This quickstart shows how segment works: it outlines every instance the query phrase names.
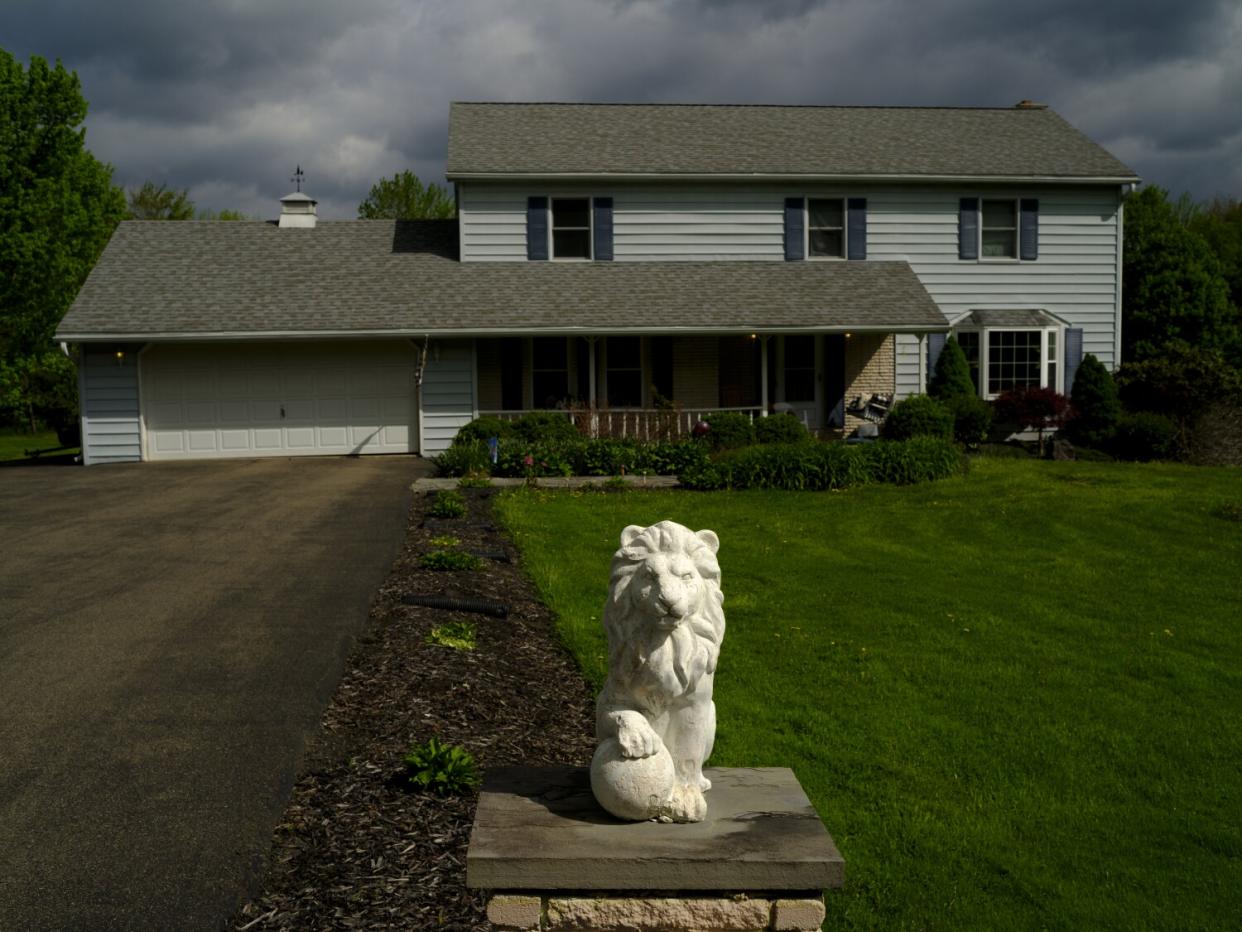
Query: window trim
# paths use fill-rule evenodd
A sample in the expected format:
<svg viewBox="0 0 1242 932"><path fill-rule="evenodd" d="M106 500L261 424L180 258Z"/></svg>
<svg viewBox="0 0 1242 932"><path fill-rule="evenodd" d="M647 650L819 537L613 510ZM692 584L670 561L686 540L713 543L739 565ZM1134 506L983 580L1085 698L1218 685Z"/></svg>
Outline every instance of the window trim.
<svg viewBox="0 0 1242 932"><path fill-rule="evenodd" d="M952 327L953 337L962 332L979 333L979 396L985 400L995 400L1001 392L993 393L989 391L990 346L990 334L996 332L1040 332L1039 388L1050 388L1063 395L1064 364L1060 358L1049 358L1049 336L1054 335L1055 353L1064 353L1064 336L1066 325L1059 323L1050 323L1040 327L1022 326L996 326L964 325ZM1048 385L1048 370L1050 362L1055 364L1055 385Z"/></svg>
<svg viewBox="0 0 1242 932"><path fill-rule="evenodd" d="M595 195L554 195L548 194L548 255L550 261L569 262L590 262L595 260L595 236L594 221ZM555 252L555 200L587 200L587 224L589 255L585 257L577 256L568 256L556 257ZM567 230L581 230L583 227L566 227Z"/></svg>
<svg viewBox="0 0 1242 932"><path fill-rule="evenodd" d="M1009 264L1022 262L1021 255L1021 197L1017 196L985 197L979 194L977 212L977 262ZM1013 256L1002 256L988 257L984 255L983 241L984 233L984 202L1012 202L1014 210L1013 240L1014 252ZM993 227L992 229L1009 229L1007 228Z"/></svg>
<svg viewBox="0 0 1242 932"><path fill-rule="evenodd" d="M802 197L803 205L803 253L805 261L847 261L849 254L849 218L848 195L813 196L807 195ZM811 232L809 204L811 200L830 201L835 200L840 202L842 219L841 234L842 249L840 255L812 255L810 248L810 236ZM818 227L815 229L836 229L834 228Z"/></svg>

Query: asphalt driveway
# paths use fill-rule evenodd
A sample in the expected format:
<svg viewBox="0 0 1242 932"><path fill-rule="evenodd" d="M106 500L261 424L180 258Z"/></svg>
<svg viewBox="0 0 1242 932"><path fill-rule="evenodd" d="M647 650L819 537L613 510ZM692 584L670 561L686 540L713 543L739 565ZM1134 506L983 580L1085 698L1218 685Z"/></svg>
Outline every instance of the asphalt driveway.
<svg viewBox="0 0 1242 932"><path fill-rule="evenodd" d="M410 482L428 470L415 456L369 457L0 469L0 912L0 929L216 929L228 918L259 878L274 826L287 803L299 758L338 680L351 642L365 622L368 603L399 550L405 532Z"/></svg>

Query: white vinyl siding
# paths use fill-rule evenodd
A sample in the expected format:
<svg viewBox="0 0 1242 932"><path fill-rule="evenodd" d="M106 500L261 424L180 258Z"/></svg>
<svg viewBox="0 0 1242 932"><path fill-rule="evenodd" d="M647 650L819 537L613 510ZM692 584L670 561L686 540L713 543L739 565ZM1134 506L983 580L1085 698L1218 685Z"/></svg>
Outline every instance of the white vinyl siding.
<svg viewBox="0 0 1242 932"><path fill-rule="evenodd" d="M868 260L907 260L949 320L973 309L1042 308L1084 331L1084 353L1094 353L1109 369L1116 367L1120 259L1118 245L1119 193L1116 187L1029 186L875 185L648 183L543 186L512 183L460 183L463 261L525 261L525 212L528 193L556 196L590 193L614 198L614 248L616 261L784 260L783 206L786 197L866 197ZM1038 260L1018 262L963 260L958 257L958 214L960 197L1039 199ZM899 333L896 347L897 391L903 395L919 390L918 336Z"/></svg>
<svg viewBox="0 0 1242 932"><path fill-rule="evenodd" d="M443 452L448 448L457 431L476 416L474 340L439 340L433 339L429 345L421 389L422 455L433 456Z"/></svg>
<svg viewBox="0 0 1242 932"><path fill-rule="evenodd" d="M136 462L142 458L138 368L141 345L88 345L83 346L79 374L83 459L87 465L120 462ZM118 362L118 351L123 354Z"/></svg>

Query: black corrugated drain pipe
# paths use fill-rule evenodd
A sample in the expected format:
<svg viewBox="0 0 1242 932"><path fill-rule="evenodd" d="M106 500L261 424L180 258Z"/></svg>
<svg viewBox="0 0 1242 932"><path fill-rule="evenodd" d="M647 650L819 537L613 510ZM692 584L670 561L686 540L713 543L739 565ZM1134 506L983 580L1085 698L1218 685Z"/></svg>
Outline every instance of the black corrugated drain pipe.
<svg viewBox="0 0 1242 932"><path fill-rule="evenodd" d="M507 604L488 599L429 594L409 594L401 597L403 604L447 610L483 614L499 618L506 618L511 610Z"/></svg>

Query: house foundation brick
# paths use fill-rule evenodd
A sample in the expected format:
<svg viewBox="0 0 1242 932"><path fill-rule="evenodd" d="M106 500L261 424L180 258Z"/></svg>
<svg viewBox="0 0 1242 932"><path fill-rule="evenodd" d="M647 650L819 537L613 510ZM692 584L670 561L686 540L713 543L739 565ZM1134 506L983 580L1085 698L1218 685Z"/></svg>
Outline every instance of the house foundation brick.
<svg viewBox="0 0 1242 932"><path fill-rule="evenodd" d="M541 897L529 895L499 894L492 897L487 903L487 917L496 930L540 930L543 905Z"/></svg>
<svg viewBox="0 0 1242 932"><path fill-rule="evenodd" d="M821 928L826 914L824 901L822 897L797 899L776 899L773 909L772 930L776 932L812 932Z"/></svg>

